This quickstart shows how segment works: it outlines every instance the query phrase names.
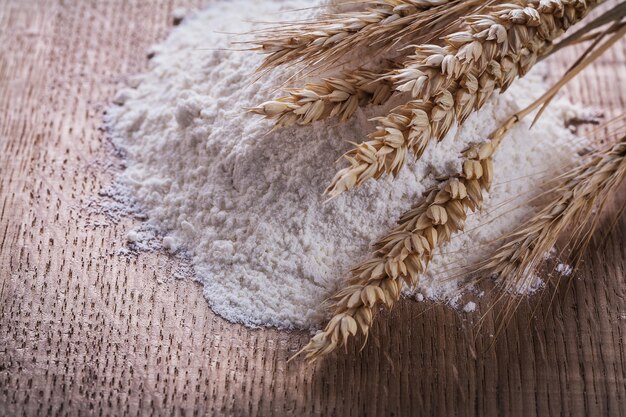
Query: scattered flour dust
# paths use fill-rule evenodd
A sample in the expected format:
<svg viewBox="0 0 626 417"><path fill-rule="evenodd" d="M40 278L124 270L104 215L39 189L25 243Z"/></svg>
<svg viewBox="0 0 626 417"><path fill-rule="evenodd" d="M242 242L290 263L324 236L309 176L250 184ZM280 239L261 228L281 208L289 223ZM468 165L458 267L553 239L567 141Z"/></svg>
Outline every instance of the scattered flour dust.
<svg viewBox="0 0 626 417"><path fill-rule="evenodd" d="M463 311L467 313L473 312L476 310L477 306L475 302L471 301L470 301L466 303L463 308Z"/></svg>
<svg viewBox="0 0 626 417"><path fill-rule="evenodd" d="M212 309L226 319L250 326L275 326L281 328L315 328L327 314L322 302L340 286L351 268L367 257L370 244L392 228L399 215L417 201L426 189L435 184L435 177L459 171L459 153L470 143L481 141L501 121L531 101L529 91L539 95L545 88L540 74L531 74L516 83L505 95L492 99L481 112L470 117L461 130L454 130L440 143L430 148L418 163L409 162L397 179L384 178L325 204L322 192L340 165L335 162L350 146L349 141L361 141L374 126L367 120L382 109L361 109L350 122L340 125L335 120L270 132L272 123L247 114L244 109L276 95L276 87L290 74L276 73L257 81L253 72L263 58L252 52L227 51L233 38L225 34L253 29L252 21L303 18L292 10L310 7L309 1L257 1L215 1L205 10L190 14L161 45L155 46L148 73L130 78L129 87L119 92L107 114L107 124L115 145L124 154L126 168L109 192L129 206L138 207L148 220L128 234L128 240L138 245L142 240L159 241L156 246L144 241L144 248L162 247L173 253L186 253ZM552 105L532 130L524 122L508 135L495 159L495 184L482 212L469 217L465 234L458 235L436 256L415 297L459 303L460 272L484 255L488 244L534 212L527 198L537 193L542 181L573 161L577 139L564 126L564 114L572 111L572 106L563 102ZM474 311L474 303L465 305L465 311Z"/></svg>

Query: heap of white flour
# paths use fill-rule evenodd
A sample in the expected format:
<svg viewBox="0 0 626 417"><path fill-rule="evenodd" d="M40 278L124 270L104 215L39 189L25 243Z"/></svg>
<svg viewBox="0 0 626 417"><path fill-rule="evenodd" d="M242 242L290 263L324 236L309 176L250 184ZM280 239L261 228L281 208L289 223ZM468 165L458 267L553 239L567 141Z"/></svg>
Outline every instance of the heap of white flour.
<svg viewBox="0 0 626 417"><path fill-rule="evenodd" d="M246 113L244 109L273 97L285 74L274 73L258 81L254 73L262 58L254 53L229 51L233 37L223 33L248 31L254 25L244 22L302 18L298 13L278 11L310 6L308 1L214 1L206 10L190 15L162 44L155 47L148 73L131 78L130 86L119 93L106 119L115 143L125 154L127 168L118 179L116 190L148 216L140 231L149 228L166 250L188 255L211 308L226 319L252 326L269 325L284 328L317 326L326 313L321 303L340 286L352 267L368 257L369 245L392 228L402 212L418 201L422 193L435 183L434 177L459 171L459 153L470 143L483 140L501 121L526 104L546 89L539 75L531 75L515 84L504 96L494 98L477 114L472 115L462 129L452 131L441 143L431 146L419 163L409 162L397 179L383 178L325 204L322 192L340 165L335 161L352 146L347 141L362 141L374 126L366 120L382 109L371 108L360 110L350 122L341 125L335 120L268 133L273 124ZM483 212L469 217L466 233L454 238L435 258L419 289L418 298L455 300L462 270L487 252L487 245L534 212L527 202L545 178L552 176L573 160L575 137L563 126L568 104L553 104L532 130L524 123L508 135L495 160L495 184L492 195L487 197ZM144 234L131 230L128 240L137 241L145 238Z"/></svg>

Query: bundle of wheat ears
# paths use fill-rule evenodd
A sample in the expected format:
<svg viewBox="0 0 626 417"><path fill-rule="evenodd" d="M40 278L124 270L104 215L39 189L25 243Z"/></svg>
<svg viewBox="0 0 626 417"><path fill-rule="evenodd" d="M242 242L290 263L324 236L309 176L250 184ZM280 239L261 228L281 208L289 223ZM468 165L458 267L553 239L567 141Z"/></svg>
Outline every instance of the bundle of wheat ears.
<svg viewBox="0 0 626 417"><path fill-rule="evenodd" d="M322 14L316 19L284 24L257 33L253 48L267 55L259 71L267 72L279 66L297 67L299 75L330 74L300 88L286 88L286 94L249 110L275 121L275 128L314 123L328 118L349 119L360 106L383 104L396 95L404 103L376 119L376 130L343 156L348 165L337 173L325 192L332 198L386 174L397 175L408 157L420 158L427 146L435 146L455 123L462 124L473 111L478 111L495 91L503 92L518 78L526 74L535 63L559 49L575 44L588 43L587 49L564 76L562 81L529 107L511 117L503 126L494 126L493 135L464 152L462 170L455 177L445 178L399 220L398 226L376 244L369 260L355 267L346 285L332 297L333 318L302 350L311 361L346 344L350 338L361 333L366 341L376 312L382 305L390 308L399 299L403 286L415 287L437 248L447 243L453 234L463 231L467 215L481 207L483 195L493 181L493 155L511 127L539 107L547 105L559 88L586 67L626 33L626 2L619 3L567 37L561 36L603 1L593 0L371 0L351 3L351 11ZM598 210L626 175L626 138L621 138L613 148L595 151L581 159L581 165L557 179L545 209L514 233L490 260L477 268L485 275L499 274L503 288L517 285L535 269L572 222L581 225L577 236L589 235L582 226L596 223ZM368 62L354 52L366 51ZM361 66L352 64L358 58Z"/></svg>

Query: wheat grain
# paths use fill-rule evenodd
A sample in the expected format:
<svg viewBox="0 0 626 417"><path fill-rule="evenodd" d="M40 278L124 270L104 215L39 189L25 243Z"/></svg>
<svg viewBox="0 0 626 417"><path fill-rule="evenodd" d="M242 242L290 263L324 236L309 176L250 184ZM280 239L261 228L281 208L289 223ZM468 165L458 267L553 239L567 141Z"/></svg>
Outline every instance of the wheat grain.
<svg viewBox="0 0 626 417"><path fill-rule="evenodd" d="M518 76L522 76L532 67L539 57L548 52L552 41L575 23L582 19L597 2L580 0L556 0L542 1L532 0L514 4L504 4L490 8L487 14L468 16L466 20L468 27L467 31L450 34L444 38L446 46L428 45L417 46L415 53L403 69L394 72L393 77L396 90L410 93L415 99L395 109L386 117L377 119L379 125L376 131L368 136L368 140L345 154L349 166L337 172L326 191L332 198L370 179L386 174L397 175L410 151L418 158L433 137L441 141L454 122L462 123L473 110L478 110L495 90L504 91Z"/></svg>
<svg viewBox="0 0 626 417"><path fill-rule="evenodd" d="M284 127L296 124L304 125L323 119L336 116L343 122L349 119L359 107L368 104L380 105L384 103L391 97L392 87L390 80L383 78L386 71L382 73L361 69L346 72L339 77L333 77L325 79L320 83L313 83L307 84L302 88L287 90L289 95L272 100L250 109L250 111L276 121L275 127ZM389 67L393 66L392 62Z"/></svg>
<svg viewBox="0 0 626 417"><path fill-rule="evenodd" d="M375 4L391 13L402 13L404 18L385 19L379 22L368 15L367 30L357 33L361 25L355 25L353 21L360 21L363 13L355 15L350 14L334 15L329 23L324 18L311 22L306 22L294 29L287 28L270 30L271 40L259 40L262 50L274 50L273 55L281 52L281 43L286 50L303 50L304 58L314 56L321 62L332 61L331 55L342 56L362 43L367 43L370 56L388 42L397 46L401 39L409 34L418 34L412 38L432 42L445 29L467 12L480 10L495 0L468 0L464 1L452 0L405 1L387 0ZM310 83L301 88L287 89L289 95L265 102L249 110L250 111L276 121L276 128L297 124L306 124L338 114L342 122L349 119L359 105L382 104L392 96L390 75L400 67L397 62L406 59L406 54L395 52L396 60L387 60L388 65L375 71L359 69L346 71L341 75L326 79L319 83ZM325 43L321 41L340 32L342 27L347 34L354 30L353 36L342 37L340 42ZM298 60L292 56L274 62L271 54L262 67L274 66ZM333 30L320 28L315 25L332 26ZM319 41L304 42L303 39L315 39ZM419 18L414 14L420 10Z"/></svg>

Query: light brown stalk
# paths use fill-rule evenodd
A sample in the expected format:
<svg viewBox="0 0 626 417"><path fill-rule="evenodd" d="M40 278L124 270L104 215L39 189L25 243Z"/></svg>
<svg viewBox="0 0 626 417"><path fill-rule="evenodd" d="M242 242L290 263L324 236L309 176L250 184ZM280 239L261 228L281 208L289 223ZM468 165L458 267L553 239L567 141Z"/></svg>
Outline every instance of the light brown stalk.
<svg viewBox="0 0 626 417"><path fill-rule="evenodd" d="M344 155L350 165L337 173L326 191L332 198L368 180L386 174L397 175L410 151L418 158L432 139L442 140L454 122L462 124L472 111L480 109L495 90L504 91L517 77L525 75L538 59L549 51L552 41L585 16L597 2L581 0L554 0L548 1L526 0L516 4L504 4L490 8L486 14L466 17L468 30L445 36L445 46L429 45L418 46L415 53L401 70L396 71L392 77L396 90L410 93L415 99L395 109L387 117L376 119L380 124L374 133L369 135L369 139Z"/></svg>
<svg viewBox="0 0 626 417"><path fill-rule="evenodd" d="M248 110L266 118L276 120L276 128L289 126L295 124L305 125L324 119L336 116L343 122L349 119L359 107L369 104L379 105L384 103L391 97L392 87L390 80L383 78L384 74L363 69L343 73L341 77L332 77L325 79L320 83L310 83L301 88L287 90L289 95L266 102Z"/></svg>
<svg viewBox="0 0 626 417"><path fill-rule="evenodd" d="M557 179L558 184L549 190L550 202L539 212L507 237L505 244L494 253L492 257L477 269L483 275L496 275L500 277L499 284L506 291L515 292L529 284L533 274L547 261L545 256L568 231L572 232L571 240L580 243L584 236L589 236L597 222L597 218L608 198L613 195L615 190L626 178L626 137L622 137L611 149L593 152L586 163L567 172Z"/></svg>

